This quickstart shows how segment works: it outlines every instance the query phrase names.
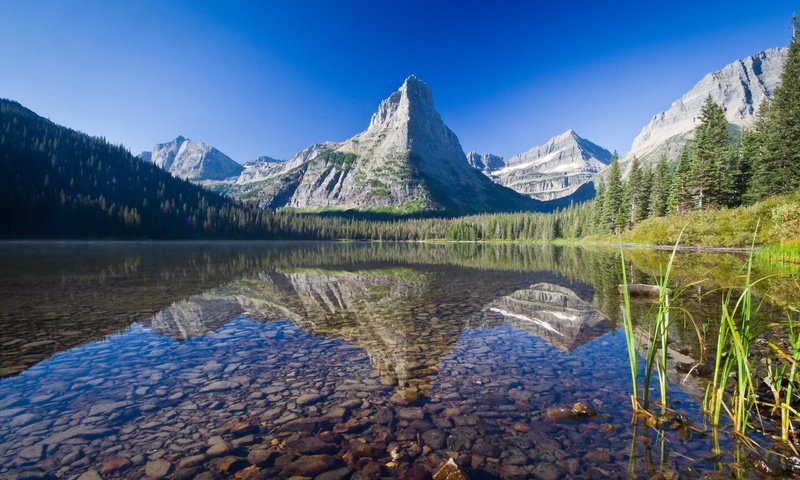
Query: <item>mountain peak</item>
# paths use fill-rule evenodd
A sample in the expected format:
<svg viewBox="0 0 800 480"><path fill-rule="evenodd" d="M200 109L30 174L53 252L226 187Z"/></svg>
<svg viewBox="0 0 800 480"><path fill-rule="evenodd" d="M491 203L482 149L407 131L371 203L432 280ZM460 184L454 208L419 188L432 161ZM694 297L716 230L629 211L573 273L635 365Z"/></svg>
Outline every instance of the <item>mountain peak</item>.
<svg viewBox="0 0 800 480"><path fill-rule="evenodd" d="M186 141L187 140L184 136L180 135L178 135L175 139L174 141L176 144L180 144Z"/></svg>
<svg viewBox="0 0 800 480"><path fill-rule="evenodd" d="M565 140L571 138L578 140L583 139L572 129L568 129L568 130L550 139L551 140L547 143L552 142L556 142Z"/></svg>
<svg viewBox="0 0 800 480"><path fill-rule="evenodd" d="M406 78L401 86L387 98L380 103L378 110L372 117L368 131L372 131L376 129L393 128L401 124L410 122L412 118L416 118L429 120L435 117L442 122L435 110L431 91L427 84L420 80L415 75L411 75Z"/></svg>
<svg viewBox="0 0 800 480"><path fill-rule="evenodd" d="M713 72L707 74L680 98L674 101L669 108L653 116L648 124L644 126L633 142L630 150L621 161L628 166L634 157L645 163L655 163L663 153L668 159L674 160L689 140L694 137L697 117L706 98L710 95L714 101L722 106L728 123L740 128L748 128L753 124L758 106L766 99L771 99L779 83L782 70L788 54L788 49L784 47L769 49L734 61Z"/></svg>

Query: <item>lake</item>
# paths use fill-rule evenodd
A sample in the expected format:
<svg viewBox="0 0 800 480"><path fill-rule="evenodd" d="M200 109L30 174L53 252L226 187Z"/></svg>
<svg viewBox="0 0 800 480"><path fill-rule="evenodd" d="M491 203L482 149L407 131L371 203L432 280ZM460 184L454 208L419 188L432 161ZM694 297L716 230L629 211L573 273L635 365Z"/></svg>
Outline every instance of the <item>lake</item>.
<svg viewBox="0 0 800 480"><path fill-rule="evenodd" d="M682 415L681 425L660 429L632 425L631 382L618 293L620 258L615 251L536 245L325 243L82 242L0 243L0 477L5 478L306 478L426 478L451 456L475 478L664 478L758 473L764 452L743 451L728 435L721 435L719 455L700 411L706 381L701 372L685 370L709 357L693 323L679 317L673 322L670 347L670 406ZM676 261L676 282L706 281L687 290L678 303L712 340L719 318L719 286L733 280L746 259L742 255L681 253ZM651 283L668 252L630 251L632 281ZM635 320L641 323L651 305L646 299L634 303ZM584 415L561 415L579 402L587 409ZM640 324L636 330L639 340L646 339L648 330Z"/></svg>

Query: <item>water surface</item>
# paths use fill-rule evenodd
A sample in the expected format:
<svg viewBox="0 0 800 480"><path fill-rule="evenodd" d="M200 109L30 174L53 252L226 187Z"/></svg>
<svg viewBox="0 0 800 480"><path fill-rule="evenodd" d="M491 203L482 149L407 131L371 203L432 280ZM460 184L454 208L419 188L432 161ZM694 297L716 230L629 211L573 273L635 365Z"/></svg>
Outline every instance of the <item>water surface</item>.
<svg viewBox="0 0 800 480"><path fill-rule="evenodd" d="M70 479L89 472L105 478L192 477L285 478L294 475L324 478L423 478L449 456L484 478L620 478L730 471L743 460L728 453L715 457L698 413L705 380L678 372L679 364L694 364L704 351L692 328L677 320L670 350L672 403L694 421L696 428L657 430L631 427L630 383L624 337L619 330L618 258L612 253L549 246L286 243L6 243L0 247L0 477L48 476ZM684 254L680 259L689 277L702 270L711 284L686 295L683 303L712 330L717 298L702 295L737 270L741 256ZM555 406L571 407L576 401L585 403L598 413L592 418L552 420L544 412ZM634 261L633 280L648 281L663 256L650 252ZM646 300L635 307L640 318L650 306Z"/></svg>

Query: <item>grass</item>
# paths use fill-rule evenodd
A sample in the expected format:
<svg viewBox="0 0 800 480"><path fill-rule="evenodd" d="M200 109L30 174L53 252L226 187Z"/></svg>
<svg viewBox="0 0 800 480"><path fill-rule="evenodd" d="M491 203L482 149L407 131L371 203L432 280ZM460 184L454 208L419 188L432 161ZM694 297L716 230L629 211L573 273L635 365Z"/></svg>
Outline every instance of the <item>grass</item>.
<svg viewBox="0 0 800 480"><path fill-rule="evenodd" d="M758 221L751 236L750 253L740 275L741 284L722 289L720 327L717 335L713 374L703 402L703 408L717 432L724 412L730 420L732 434L753 443L748 434L758 428L752 421L753 414L759 414L764 407L771 407L773 413L780 414L780 437L793 451L793 423L800 415L794 406L800 401L797 382L800 365L800 328L794 319L799 310L786 306L785 343L766 342L776 354L776 363L769 363L766 381L772 391L773 403L760 400L757 394L757 366L753 350L757 339L761 337L760 326L762 303L755 301L753 293L756 285L769 279L768 275L758 279L753 278L753 265L756 254L755 242L758 237ZM634 330L624 252L622 258L623 329L625 333L631 371L633 392L631 397L635 413L645 413L649 424L656 419L649 411L648 396L653 368L659 375L662 417L668 411L667 358L668 332L671 319L672 302L688 285L672 294L668 287L674 266L675 255L682 236L680 231L664 272L657 276L658 295L645 358L644 377L640 403L637 379L638 358L634 337ZM699 337L701 330L695 325Z"/></svg>
<svg viewBox="0 0 800 480"><path fill-rule="evenodd" d="M739 247L751 245L752 232L756 231L756 225L760 225L755 243L759 245L788 243L778 249L778 253L790 255L796 259L800 259L800 239L797 234L800 230L800 190L790 194L770 197L752 205L730 208L711 209L648 219L637 225L632 229L619 235L598 235L587 237L582 240L587 241L635 243L645 245L674 245L681 233L682 226L687 225L681 239L681 245L696 246Z"/></svg>
<svg viewBox="0 0 800 480"><path fill-rule="evenodd" d="M650 338L645 359L645 370L640 404L637 383L638 360L634 337L634 330L631 312L630 297L624 255L621 251L622 265L623 323L631 371L633 388L632 401L635 412L649 412L649 394L653 368L656 369L659 379L660 402L662 414L666 414L668 402L667 354L668 335L671 317L670 312L670 303L671 291L669 287L670 277L680 239L680 235L673 249L665 271L657 277L656 281L658 288L658 298L656 314L650 326Z"/></svg>

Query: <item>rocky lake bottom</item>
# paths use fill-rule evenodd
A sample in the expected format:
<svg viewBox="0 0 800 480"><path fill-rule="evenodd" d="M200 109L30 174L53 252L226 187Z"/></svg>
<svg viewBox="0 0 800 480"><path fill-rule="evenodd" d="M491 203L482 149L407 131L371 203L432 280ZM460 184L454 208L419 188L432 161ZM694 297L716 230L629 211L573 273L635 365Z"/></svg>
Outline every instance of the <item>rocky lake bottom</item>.
<svg viewBox="0 0 800 480"><path fill-rule="evenodd" d="M722 478L762 474L737 454L731 439L722 438L722 454L716 454L700 413L702 378L676 373L670 386L671 406L682 413L679 427L659 430L631 423L630 380L624 336L616 327L618 311L616 284L600 267L616 260L587 252L492 250L449 251L439 246L184 244L8 244L0 247L2 309L0 401L0 477L81 479L144 478L311 478L315 479L430 478L450 457L473 478ZM698 356L692 338L679 334L670 354L675 363Z"/></svg>

